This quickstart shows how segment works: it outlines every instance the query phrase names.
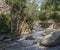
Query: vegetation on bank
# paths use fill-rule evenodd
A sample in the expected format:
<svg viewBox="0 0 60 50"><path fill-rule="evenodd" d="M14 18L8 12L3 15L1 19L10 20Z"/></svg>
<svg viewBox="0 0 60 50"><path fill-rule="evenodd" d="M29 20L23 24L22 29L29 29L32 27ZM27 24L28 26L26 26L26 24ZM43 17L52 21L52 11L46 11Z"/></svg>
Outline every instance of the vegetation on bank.
<svg viewBox="0 0 60 50"><path fill-rule="evenodd" d="M41 20L54 19L60 19L60 0L40 0L43 1L41 3L40 9L39 7L39 2L38 5L36 1L38 0L31 0L33 1L27 0L6 0L6 4L10 6L10 14L9 15L5 14L7 15L1 14L0 15L0 34L6 34L11 33L9 34L14 34L21 35L19 34L23 32L22 31L23 27L24 27L25 27L24 29L24 31L27 29L29 30L32 30L32 23L37 20ZM27 28L25 26L24 25L24 23L28 25ZM38 10L39 8L40 10ZM32 31L30 31L30 32L31 32Z"/></svg>
<svg viewBox="0 0 60 50"><path fill-rule="evenodd" d="M10 20L8 16L9 15L0 14L0 35L3 34L8 34L10 31Z"/></svg>

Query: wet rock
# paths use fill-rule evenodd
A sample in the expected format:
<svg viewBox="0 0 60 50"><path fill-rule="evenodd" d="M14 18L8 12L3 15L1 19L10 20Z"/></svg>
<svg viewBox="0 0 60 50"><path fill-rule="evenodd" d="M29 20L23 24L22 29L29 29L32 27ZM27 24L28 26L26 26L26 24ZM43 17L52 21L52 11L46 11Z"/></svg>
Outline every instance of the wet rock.
<svg viewBox="0 0 60 50"><path fill-rule="evenodd" d="M18 36L9 36L4 35L0 36L0 41L5 41L3 42L10 41L16 41L16 40L21 38Z"/></svg>
<svg viewBox="0 0 60 50"><path fill-rule="evenodd" d="M53 32L55 33L51 33L43 38L40 43L41 45L46 46L51 46L58 45L60 42L60 32Z"/></svg>
<svg viewBox="0 0 60 50"><path fill-rule="evenodd" d="M49 35L51 32L55 32L57 30L53 29L46 29L45 32L42 33L42 37L43 36Z"/></svg>
<svg viewBox="0 0 60 50"><path fill-rule="evenodd" d="M5 37L7 36L4 35L0 36L0 41L4 41L3 40L7 38Z"/></svg>
<svg viewBox="0 0 60 50"><path fill-rule="evenodd" d="M32 36L28 36L24 39L29 40L35 40Z"/></svg>

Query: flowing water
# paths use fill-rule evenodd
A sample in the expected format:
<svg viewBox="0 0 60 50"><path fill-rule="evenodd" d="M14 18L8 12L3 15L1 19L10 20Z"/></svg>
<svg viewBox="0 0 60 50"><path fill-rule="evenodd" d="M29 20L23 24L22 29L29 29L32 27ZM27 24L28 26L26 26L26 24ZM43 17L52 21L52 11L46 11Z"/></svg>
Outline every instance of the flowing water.
<svg viewBox="0 0 60 50"><path fill-rule="evenodd" d="M36 44L32 44L32 43L34 40L25 40L25 38L20 38L21 39L15 40L15 41L3 41L3 42L0 42L0 50L60 50L60 46L55 46L55 47L44 47L44 46L39 45L39 42L37 42ZM38 40L35 40L38 41ZM38 33L39 34L39 33ZM37 37L37 36L36 37ZM37 39L38 39L38 38Z"/></svg>
<svg viewBox="0 0 60 50"><path fill-rule="evenodd" d="M18 39L20 38L16 39L12 39L14 40L7 39L4 41L0 42L0 50L60 50L60 46L50 47L46 47L39 45L40 43L41 37L42 39L41 33L44 33L46 31L37 31L31 35L36 39L34 40L26 40L25 37ZM35 44L35 42L36 42L36 43Z"/></svg>

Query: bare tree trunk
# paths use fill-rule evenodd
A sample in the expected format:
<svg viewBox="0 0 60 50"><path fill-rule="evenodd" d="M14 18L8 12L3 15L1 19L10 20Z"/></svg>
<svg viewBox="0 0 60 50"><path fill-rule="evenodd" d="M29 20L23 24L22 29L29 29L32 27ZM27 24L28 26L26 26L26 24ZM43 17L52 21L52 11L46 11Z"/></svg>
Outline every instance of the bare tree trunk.
<svg viewBox="0 0 60 50"><path fill-rule="evenodd" d="M25 21L24 19L22 22L19 22L19 32L17 32L21 34L22 28Z"/></svg>
<svg viewBox="0 0 60 50"><path fill-rule="evenodd" d="M22 22L19 18L17 22L17 26L18 32L16 32L20 35L21 35L22 27L25 21L25 18Z"/></svg>
<svg viewBox="0 0 60 50"><path fill-rule="evenodd" d="M11 17L11 33L13 33L13 14Z"/></svg>

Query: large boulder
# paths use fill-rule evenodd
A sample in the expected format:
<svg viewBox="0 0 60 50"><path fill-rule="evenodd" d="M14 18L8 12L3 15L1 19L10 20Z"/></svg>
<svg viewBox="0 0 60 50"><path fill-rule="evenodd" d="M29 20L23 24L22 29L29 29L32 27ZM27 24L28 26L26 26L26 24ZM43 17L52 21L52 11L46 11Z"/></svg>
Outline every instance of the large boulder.
<svg viewBox="0 0 60 50"><path fill-rule="evenodd" d="M54 32L52 33L51 33L48 35L42 38L41 43L40 41L40 45L47 46L54 46L60 43L60 32Z"/></svg>

